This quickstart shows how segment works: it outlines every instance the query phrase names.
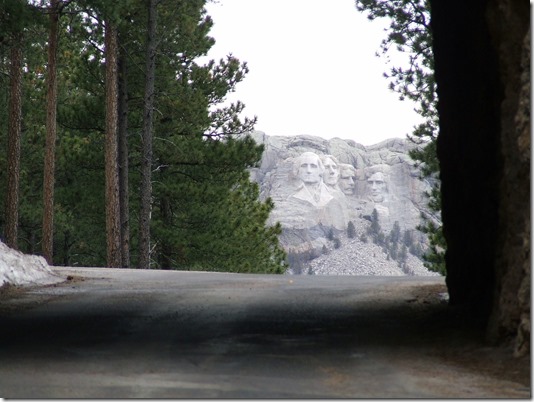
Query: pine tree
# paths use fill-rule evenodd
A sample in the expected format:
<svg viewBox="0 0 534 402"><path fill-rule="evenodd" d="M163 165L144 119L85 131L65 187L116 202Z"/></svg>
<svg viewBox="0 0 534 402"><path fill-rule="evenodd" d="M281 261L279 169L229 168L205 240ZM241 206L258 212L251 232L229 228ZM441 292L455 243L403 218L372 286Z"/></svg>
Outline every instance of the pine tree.
<svg viewBox="0 0 534 402"><path fill-rule="evenodd" d="M347 226L347 235L349 239L355 238L356 234L356 231L354 223L351 221L350 220Z"/></svg>
<svg viewBox="0 0 534 402"><path fill-rule="evenodd" d="M158 64L154 87L153 154L152 166L151 263L160 268L227 270L242 272L282 272L286 269L285 254L279 244L280 225L267 226L267 220L274 205L271 200L260 201L258 186L250 181L248 170L259 162L263 149L245 134L253 129L255 119L240 118L244 108L242 103L220 106L228 93L232 92L248 71L246 64L231 56L221 60L198 64L198 57L206 54L214 42L208 35L212 22L205 13L202 0L170 0L158 4ZM70 22L60 26L58 53L62 68L58 70L57 138L54 204L54 250L53 263L92 266L128 264L123 254L125 244L131 237L131 250L139 249L139 197L130 197L141 185L142 133L145 83L143 67L146 57L146 23L148 16L146 2L139 0L115 3L93 0L84 2L62 2ZM23 76L24 97L26 126L21 175L20 225L25 251L34 252L41 241L42 204L39 198L42 182L45 110L44 98L46 55L45 51L29 53L26 61L29 73ZM30 37L30 45L37 49L45 49L46 31L43 27ZM121 232L122 225L131 220L131 233ZM138 265L139 256L132 252L131 264ZM121 66L131 66L117 73L117 59ZM1 191L6 193L6 180L1 180ZM121 45L115 48L116 32ZM5 75L0 75L0 82L5 82ZM0 136L2 146L7 136ZM136 211L128 217L127 210ZM105 221L112 216L113 224Z"/></svg>
<svg viewBox="0 0 534 402"><path fill-rule="evenodd" d="M56 144L57 130L57 66L58 44L59 16L61 3L57 0L50 0L49 13L50 22L48 48L47 78L46 113L46 136L43 187L43 237L42 241L43 255L49 264L53 263L54 214L54 195L55 173Z"/></svg>
<svg viewBox="0 0 534 402"><path fill-rule="evenodd" d="M25 100L26 91L31 87L26 84L26 76L32 75L32 63L33 53L29 51L32 40L40 37L33 32L38 30L42 21L36 7L32 4L21 1L4 2L0 10L0 57L2 69L0 82L2 86L3 110L7 112L3 117L2 121L7 122L7 127L1 126L0 131L5 131L0 138L7 139L5 159L5 166L0 171L0 177L7 176L1 182L5 184L3 201L5 214L4 233L6 243L13 248L19 249L19 231L24 211L21 205L24 195L24 167L21 158L21 139L23 130L29 126L31 119L26 117Z"/></svg>
<svg viewBox="0 0 534 402"><path fill-rule="evenodd" d="M329 241L333 241L334 239L334 233L332 228L330 228L327 234L327 238Z"/></svg>
<svg viewBox="0 0 534 402"><path fill-rule="evenodd" d="M425 120L414 128L408 138L419 146L409 153L421 169L421 176L431 183L432 189L427 195L429 199L429 208L434 216L425 215L424 221L419 230L427 234L431 247L425 257L429 269L440 272L444 263L444 254L434 250L446 250L446 244L439 221L441 202L439 175L439 164L436 152L438 129L437 96L434 75L434 61L432 47L432 36L430 26L430 7L429 0L402 0L398 1L378 0L355 0L357 10L366 13L369 20L385 18L390 22L386 38L381 41L380 54L386 58L392 48L409 55L409 63L405 66L394 66L384 75L390 81L389 88L398 93L401 100L406 98L416 102L419 106L416 110Z"/></svg>
<svg viewBox="0 0 534 402"><path fill-rule="evenodd" d="M368 229L368 233L376 240L378 236L382 233L382 230L380 226L379 221L378 213L376 209L373 209L373 211L371 217L371 224Z"/></svg>
<svg viewBox="0 0 534 402"><path fill-rule="evenodd" d="M129 156L128 129L128 66L127 54L124 46L120 46L119 52L118 69L118 134L119 174L120 233L122 267L130 267L130 223L129 200ZM124 28L119 29L119 43L124 33Z"/></svg>
<svg viewBox="0 0 534 402"><path fill-rule="evenodd" d="M120 240L119 184L118 175L118 39L117 28L114 22L108 19L105 23L106 94L106 120L105 143L105 174L106 182L105 186L106 214L107 256L107 267L120 267L122 263Z"/></svg>
<svg viewBox="0 0 534 402"><path fill-rule="evenodd" d="M412 235L410 230L405 230L403 236L403 243L406 247L410 248L413 244L413 242Z"/></svg>
<svg viewBox="0 0 534 402"><path fill-rule="evenodd" d="M398 244L400 241L401 234L400 225L398 221L395 221L393 226L390 232L389 237L390 241L393 243Z"/></svg>
<svg viewBox="0 0 534 402"><path fill-rule="evenodd" d="M398 256L398 243L395 243L393 242L389 244L387 248L388 253L391 257L393 260L397 260Z"/></svg>
<svg viewBox="0 0 534 402"><path fill-rule="evenodd" d="M1 208L6 214L0 214L0 224L6 237L11 237L13 242L12 246L23 251L40 252L40 239L33 235L41 232L42 211L42 156L44 133L41 129L44 125L45 119L44 111L45 107L43 94L46 92L38 77L44 77L44 69L35 67L44 65L45 59L36 49L45 49L46 33L42 11L32 3L17 1L7 1L0 9L0 119L4 124L0 124L0 147L5 151L0 154L0 192L4 195L0 200ZM10 71L13 66L10 61L14 52L19 53L22 68L16 75L19 82L15 87L20 88L12 91L13 75ZM19 130L25 141L10 135ZM28 200L36 201L36 208L28 208ZM28 144L38 152L28 152ZM32 220L31 229L27 223ZM20 103L16 100L20 95Z"/></svg>
<svg viewBox="0 0 534 402"><path fill-rule="evenodd" d="M431 221L427 221L426 225L422 225L418 228L429 236L430 244L430 248L423 256L425 260L424 264L428 269L446 276L445 255L445 250L440 245L445 243L443 232L440 227L436 227Z"/></svg>
<svg viewBox="0 0 534 402"><path fill-rule="evenodd" d="M152 193L153 125L155 86L154 84L156 71L156 46L157 40L156 36L157 4L156 0L148 0L148 16L146 45L145 76L144 108L143 115L142 147L141 164L141 185L140 190L141 194L140 211L139 248L139 262L138 264L140 268L150 268L150 231L152 204Z"/></svg>
<svg viewBox="0 0 534 402"><path fill-rule="evenodd" d="M8 167L7 172L6 211L5 239L7 245L18 250L18 236L20 169L22 110L22 32L18 32L13 35L13 40L10 52L10 80L9 103L8 142L8 150L7 157Z"/></svg>

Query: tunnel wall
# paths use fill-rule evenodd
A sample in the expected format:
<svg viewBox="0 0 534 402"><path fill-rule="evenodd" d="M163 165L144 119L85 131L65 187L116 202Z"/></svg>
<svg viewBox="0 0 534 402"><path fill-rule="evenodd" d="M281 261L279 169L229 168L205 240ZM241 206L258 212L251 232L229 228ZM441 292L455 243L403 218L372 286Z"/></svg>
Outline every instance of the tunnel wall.
<svg viewBox="0 0 534 402"><path fill-rule="evenodd" d="M431 0L431 25L434 41L435 75L438 87L440 130L437 149L441 172L443 229L447 242L446 262L448 287L451 305L460 306L487 325L488 337L491 341L501 343L515 339L517 354L525 354L529 347L530 287L530 5L524 0Z"/></svg>

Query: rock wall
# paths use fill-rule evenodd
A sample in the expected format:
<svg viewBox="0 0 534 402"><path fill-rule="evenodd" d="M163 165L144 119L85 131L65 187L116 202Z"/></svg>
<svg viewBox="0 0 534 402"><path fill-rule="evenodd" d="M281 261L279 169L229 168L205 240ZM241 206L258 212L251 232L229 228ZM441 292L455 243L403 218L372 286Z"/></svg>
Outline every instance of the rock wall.
<svg viewBox="0 0 534 402"><path fill-rule="evenodd" d="M494 292L494 307L490 318L489 335L492 340L505 339L516 335L516 354L521 355L529 352L530 326L530 285L531 281L530 240L531 232L530 205L530 129L531 125L530 116L530 61L531 57L530 44L530 10L526 2L512 1L491 1L488 6L488 22L494 46L497 50L500 80L503 88L503 97L500 106L501 128L501 152L503 161L499 192L500 202L499 209L500 225L498 241L499 249L496 262L496 279L498 285Z"/></svg>
<svg viewBox="0 0 534 402"><path fill-rule="evenodd" d="M446 254L447 282L451 304L464 307L488 326L488 335L493 341L503 342L517 336L517 354L525 353L528 348L527 318L530 314L530 138L529 72L530 14L529 4L522 0L479 0L470 2L449 0L431 0L431 24L434 40L435 74L438 86L440 129L438 140L438 154L441 169L443 230L448 246Z"/></svg>
<svg viewBox="0 0 534 402"><path fill-rule="evenodd" d="M328 237L346 232L349 222L353 222L358 232L369 225L375 209L381 230L387 235L397 221L402 232L410 231L415 241L425 245L425 237L414 228L421 223L421 213L429 214L425 192L430 191L431 183L420 179L420 172L407 153L414 145L406 140L392 139L367 147L350 140L333 139L327 140L318 137L302 135L291 137L269 136L261 132L253 132L252 137L265 147L260 166L251 171L252 179L260 184L262 198L270 197L276 205L270 217L270 223L280 222L283 229L280 239L283 246L292 253L311 253L317 256L328 244Z"/></svg>

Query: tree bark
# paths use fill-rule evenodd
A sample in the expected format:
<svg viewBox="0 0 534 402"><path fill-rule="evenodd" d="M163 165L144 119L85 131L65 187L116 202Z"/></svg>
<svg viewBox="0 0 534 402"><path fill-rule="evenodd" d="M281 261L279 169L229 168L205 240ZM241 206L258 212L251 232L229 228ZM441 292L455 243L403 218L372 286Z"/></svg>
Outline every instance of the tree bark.
<svg viewBox="0 0 534 402"><path fill-rule="evenodd" d="M57 112L57 56L58 36L59 4L58 0L51 0L49 9L50 21L48 52L48 57L46 115L46 133L43 186L43 235L42 244L43 256L50 265L53 261L53 237L54 207L55 160L57 128L56 118Z"/></svg>
<svg viewBox="0 0 534 402"><path fill-rule="evenodd" d="M156 0L149 0L148 5L148 17L147 32L145 86L143 123L142 148L141 173L141 195L140 218L139 251L139 268L147 269L150 268L150 223L151 219L152 185L151 179L152 167L152 142L154 95L155 67L156 45Z"/></svg>
<svg viewBox="0 0 534 402"><path fill-rule="evenodd" d="M118 145L117 141L118 127L118 39L116 26L108 21L105 21L105 48L106 70L106 122L105 145L105 176L106 222L107 250L107 265L110 267L121 267L120 229L119 192L118 157Z"/></svg>
<svg viewBox="0 0 534 402"><path fill-rule="evenodd" d="M8 135L8 149L7 162L8 166L7 179L5 239L7 245L12 248L18 249L18 244L17 240L18 236L19 194L20 158L21 126L22 116L22 33L15 36L14 43L10 51L10 87L9 110Z"/></svg>
<svg viewBox="0 0 534 402"><path fill-rule="evenodd" d="M164 238L165 239L161 239L160 252L159 260L161 269L171 269L172 261L171 254L172 256L172 246L170 245L168 240ZM170 202L169 197L163 196L160 201L160 205L162 221L163 227L167 229L172 226L172 210Z"/></svg>
<svg viewBox="0 0 534 402"><path fill-rule="evenodd" d="M121 232L120 239L121 245L122 267L130 267L130 239L129 216L129 154L127 133L128 123L128 101L126 56L122 50L119 50L119 62L118 121L119 185L120 223Z"/></svg>

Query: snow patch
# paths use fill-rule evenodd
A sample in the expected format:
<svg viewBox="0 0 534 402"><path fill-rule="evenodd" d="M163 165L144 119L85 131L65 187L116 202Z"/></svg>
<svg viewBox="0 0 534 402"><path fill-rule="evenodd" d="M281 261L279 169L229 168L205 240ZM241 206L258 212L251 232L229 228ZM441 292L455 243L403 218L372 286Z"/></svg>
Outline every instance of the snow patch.
<svg viewBox="0 0 534 402"><path fill-rule="evenodd" d="M65 278L53 272L43 257L34 255L26 255L10 248L0 241L0 286L7 284L14 285L30 285L28 284L43 285L64 282Z"/></svg>

